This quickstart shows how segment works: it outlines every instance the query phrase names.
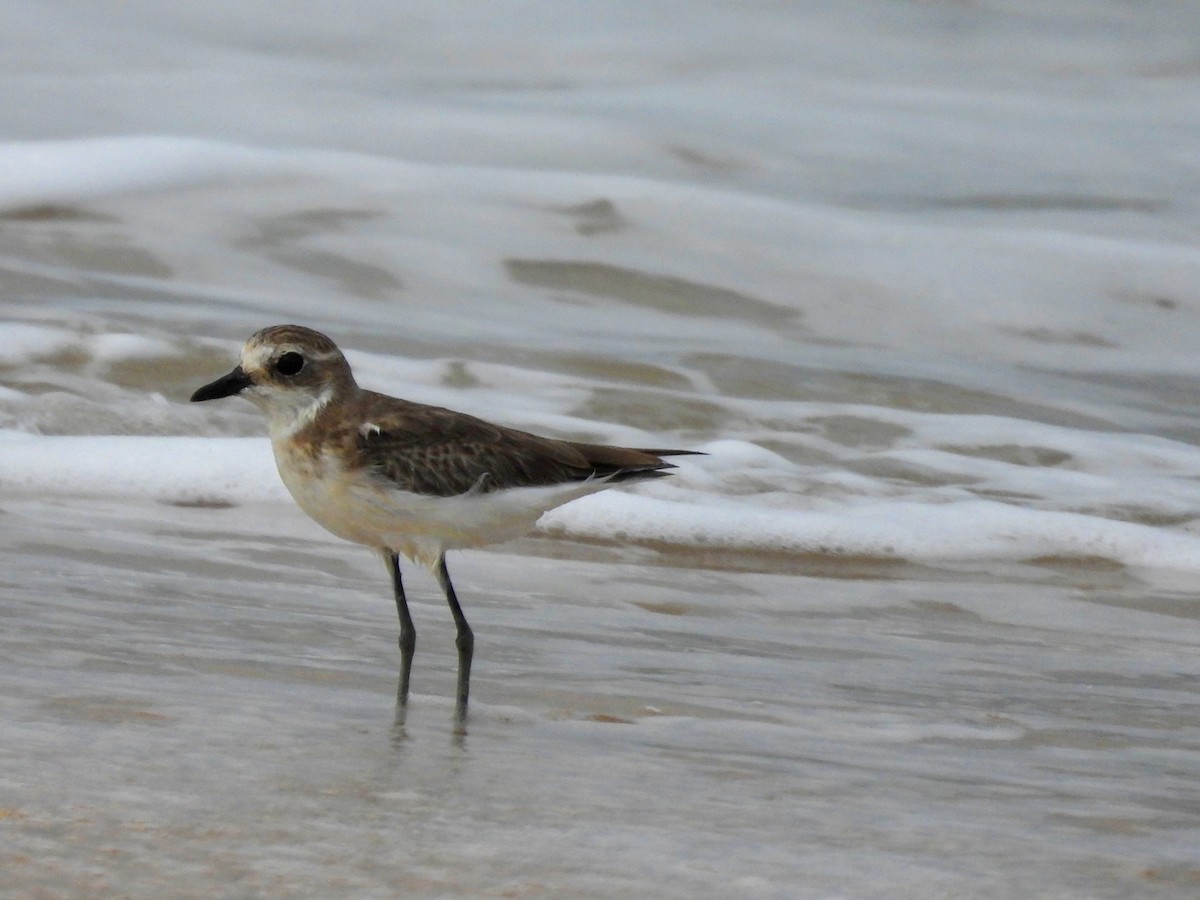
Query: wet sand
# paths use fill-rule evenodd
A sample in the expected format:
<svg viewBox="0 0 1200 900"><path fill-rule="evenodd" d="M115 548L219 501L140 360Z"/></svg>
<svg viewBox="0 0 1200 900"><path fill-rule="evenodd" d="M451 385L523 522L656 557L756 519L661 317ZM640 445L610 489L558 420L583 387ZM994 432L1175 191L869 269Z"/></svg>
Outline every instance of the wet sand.
<svg viewBox="0 0 1200 900"><path fill-rule="evenodd" d="M455 739L451 723L454 659L451 622L429 575L408 575L419 638L407 720L395 720L395 617L382 568L362 550L330 540L284 504L217 508L72 499L8 498L0 515L1 704L0 864L9 896L72 897L348 896L799 897L847 896L1064 897L1190 896L1200 885L1195 784L1200 772L1195 603L1111 566L1051 562L998 573L894 568L757 573L697 565L643 548L591 547L543 539L452 557L451 567L478 640L468 735ZM884 855L891 861L878 875L859 861Z"/></svg>

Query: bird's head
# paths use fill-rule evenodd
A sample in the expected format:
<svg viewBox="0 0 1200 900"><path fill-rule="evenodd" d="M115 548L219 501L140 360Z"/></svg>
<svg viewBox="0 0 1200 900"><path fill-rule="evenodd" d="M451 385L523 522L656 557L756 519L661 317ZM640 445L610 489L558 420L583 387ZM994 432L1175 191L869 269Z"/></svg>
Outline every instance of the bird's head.
<svg viewBox="0 0 1200 900"><path fill-rule="evenodd" d="M193 403L239 395L251 401L266 414L272 434L292 432L314 418L329 402L353 388L355 384L348 362L332 340L317 331L297 325L281 325L265 328L252 335L243 348L239 364L229 373L198 389L190 398Z"/></svg>

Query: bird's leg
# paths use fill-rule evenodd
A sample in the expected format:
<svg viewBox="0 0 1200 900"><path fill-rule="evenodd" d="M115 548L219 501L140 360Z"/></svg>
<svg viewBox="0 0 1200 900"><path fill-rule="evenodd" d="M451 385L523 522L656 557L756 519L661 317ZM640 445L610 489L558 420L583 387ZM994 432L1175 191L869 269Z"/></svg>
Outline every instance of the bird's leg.
<svg viewBox="0 0 1200 900"><path fill-rule="evenodd" d="M469 690L470 671L473 654L473 633L462 611L450 579L443 554L437 561L436 576L444 592L456 625L457 633L455 644L458 652L458 670L455 721L460 729L465 725Z"/></svg>
<svg viewBox="0 0 1200 900"><path fill-rule="evenodd" d="M415 630L403 588L398 554L390 551L383 551L391 575L400 627L398 643L400 651L400 667L397 694L397 705L404 708L407 703L410 674L416 639Z"/></svg>

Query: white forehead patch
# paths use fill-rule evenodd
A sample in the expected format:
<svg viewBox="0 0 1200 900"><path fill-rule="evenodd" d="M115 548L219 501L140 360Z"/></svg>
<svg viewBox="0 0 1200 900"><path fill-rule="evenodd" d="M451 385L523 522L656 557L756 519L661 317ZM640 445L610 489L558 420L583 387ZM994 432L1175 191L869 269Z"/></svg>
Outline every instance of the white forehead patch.
<svg viewBox="0 0 1200 900"><path fill-rule="evenodd" d="M241 364L243 371L249 371L265 369L275 349L272 345L258 344L253 346L247 345L243 350L241 358Z"/></svg>

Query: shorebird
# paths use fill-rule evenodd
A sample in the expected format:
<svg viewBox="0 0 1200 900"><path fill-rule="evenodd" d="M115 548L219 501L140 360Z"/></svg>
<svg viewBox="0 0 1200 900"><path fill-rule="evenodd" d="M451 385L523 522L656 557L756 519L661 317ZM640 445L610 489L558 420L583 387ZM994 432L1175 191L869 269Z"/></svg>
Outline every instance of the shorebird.
<svg viewBox="0 0 1200 900"><path fill-rule="evenodd" d="M445 552L505 541L528 532L543 512L614 484L664 476L674 466L662 457L693 454L685 450L637 449L552 439L485 421L464 413L396 398L359 387L343 354L330 338L305 326L281 325L261 329L247 340L233 371L194 391L192 403L239 395L253 402L265 415L280 478L303 511L335 536L376 549L389 569L399 621L400 676L396 703L405 707L416 634L402 584L399 556L431 568L444 593L455 623L458 664L455 721L462 729L466 718L474 638L447 571Z"/></svg>

